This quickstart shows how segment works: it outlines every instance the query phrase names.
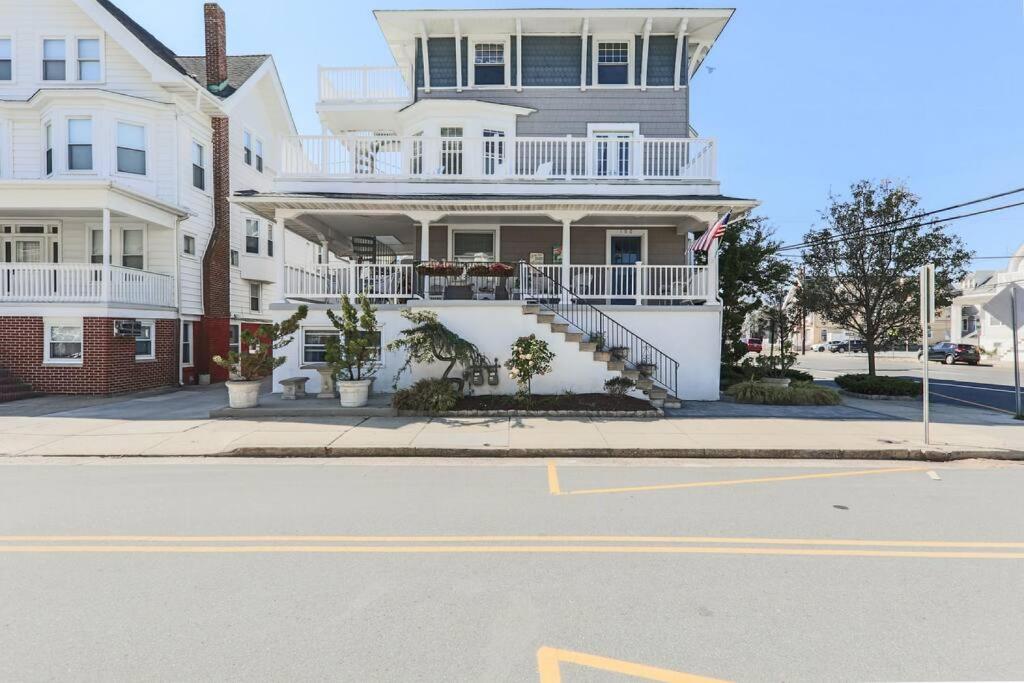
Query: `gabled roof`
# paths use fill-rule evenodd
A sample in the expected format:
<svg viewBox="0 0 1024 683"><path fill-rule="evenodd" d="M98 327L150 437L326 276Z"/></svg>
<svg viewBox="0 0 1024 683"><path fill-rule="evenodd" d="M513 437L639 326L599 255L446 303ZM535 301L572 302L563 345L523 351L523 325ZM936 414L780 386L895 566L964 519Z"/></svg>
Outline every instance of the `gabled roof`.
<svg viewBox="0 0 1024 683"><path fill-rule="evenodd" d="M118 7L110 0L97 0L95 1L120 23L152 53L181 74L206 87L206 60L204 56L179 56L172 50ZM218 98L225 99L235 92L269 59L271 55L250 55L232 56L228 55L228 87L220 93L214 93Z"/></svg>
<svg viewBox="0 0 1024 683"><path fill-rule="evenodd" d="M272 55L262 54L260 55L248 55L228 56L228 76L227 87L220 92L214 94L222 98L226 98L234 94ZM176 61L185 71L186 75L192 78L204 87L208 86L206 71L206 56L178 56Z"/></svg>

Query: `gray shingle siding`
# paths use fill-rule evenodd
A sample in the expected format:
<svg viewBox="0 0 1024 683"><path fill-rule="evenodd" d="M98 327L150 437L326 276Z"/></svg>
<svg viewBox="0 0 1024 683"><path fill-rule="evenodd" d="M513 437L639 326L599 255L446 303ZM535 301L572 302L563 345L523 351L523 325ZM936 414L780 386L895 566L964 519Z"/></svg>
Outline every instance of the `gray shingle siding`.
<svg viewBox="0 0 1024 683"><path fill-rule="evenodd" d="M580 86L580 60L581 38L570 36L523 36L523 86Z"/></svg>
<svg viewBox="0 0 1024 683"><path fill-rule="evenodd" d="M517 93L515 89L499 90L465 90L461 93L450 90L418 93L421 99L435 98L476 100L536 109L536 113L518 118L518 134L536 136L586 135L588 123L639 123L641 134L651 137L674 137L687 135L687 90L654 89L643 92L633 89L590 89L581 92L578 88L526 89Z"/></svg>
<svg viewBox="0 0 1024 683"><path fill-rule="evenodd" d="M674 36L663 36L659 35L650 37L648 49L648 62L647 85L652 86L669 86L674 85L676 40Z"/></svg>
<svg viewBox="0 0 1024 683"><path fill-rule="evenodd" d="M428 55L431 87L453 87L457 86L455 64L455 38L428 38Z"/></svg>

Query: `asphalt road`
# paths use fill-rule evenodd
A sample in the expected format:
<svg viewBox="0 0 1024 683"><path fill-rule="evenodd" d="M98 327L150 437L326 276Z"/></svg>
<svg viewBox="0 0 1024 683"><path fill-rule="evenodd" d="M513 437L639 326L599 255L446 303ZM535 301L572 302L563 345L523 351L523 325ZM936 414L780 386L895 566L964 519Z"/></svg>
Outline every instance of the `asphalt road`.
<svg viewBox="0 0 1024 683"><path fill-rule="evenodd" d="M1024 466L1010 463L915 464L911 463L433 460L0 460L0 680L171 680L522 681L562 681L695 680L679 673L742 681L1004 680L1024 678Z"/></svg>
<svg viewBox="0 0 1024 683"><path fill-rule="evenodd" d="M1011 414L1015 413L1015 400L1012 365L1007 364L970 366L962 364L947 366L938 362L930 362L929 367L930 396L932 400L949 404L982 407ZM831 379L840 374L867 371L867 356L862 353L833 354L828 352L819 353L810 351L805 355L799 356L797 366L821 379ZM876 363L878 374L896 376L920 380L922 376L922 366L913 353L899 355L885 354L877 357Z"/></svg>

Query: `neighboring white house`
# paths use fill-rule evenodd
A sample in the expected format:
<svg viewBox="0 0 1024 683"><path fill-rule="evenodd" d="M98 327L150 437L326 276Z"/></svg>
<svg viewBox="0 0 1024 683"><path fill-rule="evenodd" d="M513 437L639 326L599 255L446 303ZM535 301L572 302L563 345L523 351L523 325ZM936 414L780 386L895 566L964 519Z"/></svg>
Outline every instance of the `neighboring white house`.
<svg viewBox="0 0 1024 683"><path fill-rule="evenodd" d="M1016 286L1018 313L1017 318L1019 345L1024 347L1024 339L1020 339L1021 331L1024 326L1024 243L1017 250L1004 271L979 271L971 274L960 283L961 294L954 299L951 305L952 333L953 341L975 344L998 358L1011 359L1013 351L1013 329L1011 324L1010 289Z"/></svg>
<svg viewBox="0 0 1024 683"><path fill-rule="evenodd" d="M380 305L383 387L404 360L384 348L406 325L399 315L407 306L436 310L443 322L478 345L488 359L505 360L515 338L532 333L547 339L558 356L553 373L533 383L536 391L602 391L604 381L645 361L656 368L643 388L653 400L718 399L721 325L716 252L706 261L688 252L690 242L728 211L738 220L758 202L721 194L715 138L698 138L690 125L690 82L733 13L726 9L484 9L375 12L395 66L320 68L318 111L325 134L286 139L278 176L269 191L236 193L232 201L349 261L310 267L290 266L290 252L277 254L283 296L271 310L281 320L305 302L312 310L274 379L304 374L314 378L326 335L334 334L324 313L343 294L366 294ZM503 372L498 386L477 386L475 390L510 393L515 387ZM627 362L608 361L609 347L627 348ZM418 367L402 384L434 371Z"/></svg>
<svg viewBox="0 0 1024 683"><path fill-rule="evenodd" d="M0 337L0 401L30 392L104 393L196 381L201 373L222 377L209 358L237 344L242 325L269 320L269 302L279 298L274 252L284 233L271 221L226 202L231 191L268 191L280 164L281 139L296 132L272 56L227 56L224 12L213 3L206 6L207 55L195 57L177 55L108 0L6 0L0 4ZM309 263L310 244L291 234L296 264Z"/></svg>

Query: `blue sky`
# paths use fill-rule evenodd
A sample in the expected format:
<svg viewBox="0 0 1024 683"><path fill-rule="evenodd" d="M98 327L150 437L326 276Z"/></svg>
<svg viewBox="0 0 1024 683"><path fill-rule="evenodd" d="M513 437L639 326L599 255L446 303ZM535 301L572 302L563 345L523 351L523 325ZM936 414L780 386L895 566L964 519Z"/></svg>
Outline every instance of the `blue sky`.
<svg viewBox="0 0 1024 683"><path fill-rule="evenodd" d="M889 178L905 181L928 209L1024 185L1024 1L1012 0L735 0L736 13L692 84L692 122L701 135L718 138L720 151L719 170L725 194L757 198L785 242L797 242L825 206L830 192L843 192L855 180ZM231 53L274 53L301 133L320 132L314 109L317 64L351 66L392 63L371 10L428 7L589 7L724 6L651 0L583 3L570 1L432 2L373 0L220 0L228 15L228 40ZM203 47L202 0L114 0L179 54L201 54ZM1024 241L1024 207L954 223L953 227L981 257L1009 255ZM1003 261L977 261L975 268L1004 267Z"/></svg>

